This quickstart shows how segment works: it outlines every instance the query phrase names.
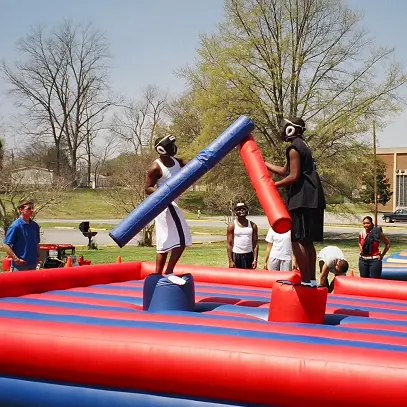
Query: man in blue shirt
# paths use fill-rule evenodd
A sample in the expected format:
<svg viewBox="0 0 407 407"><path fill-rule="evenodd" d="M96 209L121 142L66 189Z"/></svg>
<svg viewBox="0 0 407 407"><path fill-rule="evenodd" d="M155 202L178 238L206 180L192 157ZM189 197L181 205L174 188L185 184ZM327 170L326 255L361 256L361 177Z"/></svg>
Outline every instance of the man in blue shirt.
<svg viewBox="0 0 407 407"><path fill-rule="evenodd" d="M34 201L26 200L20 202L18 206L20 217L11 224L7 231L4 241L4 248L6 252L12 259L11 271L35 270L39 259L40 228L38 224L31 219L33 215L34 207Z"/></svg>

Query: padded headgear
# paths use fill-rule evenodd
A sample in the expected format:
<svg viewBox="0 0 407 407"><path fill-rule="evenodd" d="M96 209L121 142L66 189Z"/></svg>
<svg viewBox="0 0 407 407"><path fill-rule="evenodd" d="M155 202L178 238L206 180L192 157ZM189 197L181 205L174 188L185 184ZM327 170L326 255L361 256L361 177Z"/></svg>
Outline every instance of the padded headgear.
<svg viewBox="0 0 407 407"><path fill-rule="evenodd" d="M247 216L249 212L249 208L245 203L239 202L241 203L237 203L234 207L234 209L235 215L237 211L243 209L245 210L245 215L243 216Z"/></svg>
<svg viewBox="0 0 407 407"><path fill-rule="evenodd" d="M286 119L283 119L281 123L281 134L283 141L286 141L291 138L296 136L297 135L302 135L303 133L306 129L304 120L303 120L299 118L294 118L290 120Z"/></svg>
<svg viewBox="0 0 407 407"><path fill-rule="evenodd" d="M158 154L163 155L175 156L177 152L177 147L175 144L176 139L173 135L170 135L158 140L155 145L154 147Z"/></svg>

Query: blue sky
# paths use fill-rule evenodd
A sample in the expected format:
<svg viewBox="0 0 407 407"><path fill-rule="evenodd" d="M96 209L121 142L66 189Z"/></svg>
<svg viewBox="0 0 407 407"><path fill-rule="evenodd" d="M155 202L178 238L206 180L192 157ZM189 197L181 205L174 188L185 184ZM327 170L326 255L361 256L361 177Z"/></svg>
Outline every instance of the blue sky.
<svg viewBox="0 0 407 407"><path fill-rule="evenodd" d="M24 36L32 25L41 24L51 27L57 25L65 19L71 19L75 22L92 23L94 27L105 31L113 57L111 77L113 90L136 98L141 89L151 84L171 93L182 93L184 82L173 74L175 70L189 63L193 63L199 43L199 34L213 32L223 17L223 0L55 0L0 0L0 58L10 62L16 57L15 46L18 39ZM363 24L374 36L378 44L395 48L397 59L402 62L407 72L407 55L405 51L407 4L404 0L348 0L348 4L353 8L364 11L365 16ZM407 146L407 139L404 133L404 124L407 120L407 110L400 115L392 119L388 127L378 134L380 147L392 147ZM7 121L13 106L5 92L6 85L0 77L0 121Z"/></svg>

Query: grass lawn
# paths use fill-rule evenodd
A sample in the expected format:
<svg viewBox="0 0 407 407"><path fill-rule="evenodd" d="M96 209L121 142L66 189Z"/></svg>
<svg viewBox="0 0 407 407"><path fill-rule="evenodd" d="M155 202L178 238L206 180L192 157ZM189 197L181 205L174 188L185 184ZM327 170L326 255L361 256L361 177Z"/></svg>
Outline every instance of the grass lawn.
<svg viewBox="0 0 407 407"><path fill-rule="evenodd" d="M63 201L50 207L41 210L36 216L41 219L84 219L88 220L97 219L120 219L128 215L117 206L112 204L106 196L106 191L99 189L95 190L89 189L78 189L71 192L67 193ZM191 211L183 210L186 216L190 219L198 219L197 214L195 210ZM191 199L188 199L188 192L184 201L190 203Z"/></svg>
<svg viewBox="0 0 407 407"><path fill-rule="evenodd" d="M97 250L91 250L81 247L77 247L76 252L77 255L83 255L85 259L91 260L93 264L113 263L117 262L118 256L122 256L122 261L126 262L135 261L155 261L156 252L155 247L142 247L128 246L123 248L102 246ZM227 267L228 265L226 246L226 242L218 242L220 243L202 244L196 244L186 249L180 260L181 264L201 265ZM344 253L350 265L350 269L354 269L355 275L359 275L358 268L358 262L359 254L356 239L352 236L344 236L342 239L334 238L326 238L324 242L315 244L317 252L326 246L331 245L338 246ZM389 254L394 253L407 249L407 236L403 235L391 236L392 247ZM259 246L259 259L258 268L263 268L266 246L264 240L261 240ZM0 248L1 255L4 256L4 251Z"/></svg>
<svg viewBox="0 0 407 407"><path fill-rule="evenodd" d="M63 201L50 207L44 209L37 214L37 217L41 219L82 219L86 220L99 219L120 219L127 215L125 212L111 202L107 197L107 191L102 189L95 190L83 188L79 188L66 194ZM188 219L198 219L197 214L197 209L200 208L202 215L201 219L205 217L209 217L213 215L206 212L203 197L204 193L197 191L188 191L180 196L180 205ZM340 205L328 205L327 211L333 212L365 213L368 206L359 204L342 204Z"/></svg>
<svg viewBox="0 0 407 407"><path fill-rule="evenodd" d="M154 247L125 247L121 249L113 247L102 247L98 250L77 249L77 254L91 260L93 264L108 263L116 262L118 257L121 256L123 261L155 261L156 252ZM218 243L194 245L186 249L180 260L181 264L202 265L228 267L226 247L226 242L220 242ZM349 262L350 268L355 270L355 274L358 275L358 260L359 256L358 247L355 239L340 240L336 239L327 239L322 243L315 244L317 252L326 246L331 245L338 246L344 253ZM407 237L400 236L399 238L393 238L392 243L391 254L407 248ZM265 254L266 244L261 240L259 251L259 268L263 268Z"/></svg>
<svg viewBox="0 0 407 407"><path fill-rule="evenodd" d="M115 247L102 247L97 250L90 250L86 248L79 248L75 251L77 255L83 255L85 259L91 259L93 264L116 262L119 255L123 261L155 261L156 251L155 247L135 247L128 246L123 248ZM186 249L179 263L188 264L193 264L215 266L227 266L227 260L226 247L225 243L216 243L212 244L203 244L195 245Z"/></svg>

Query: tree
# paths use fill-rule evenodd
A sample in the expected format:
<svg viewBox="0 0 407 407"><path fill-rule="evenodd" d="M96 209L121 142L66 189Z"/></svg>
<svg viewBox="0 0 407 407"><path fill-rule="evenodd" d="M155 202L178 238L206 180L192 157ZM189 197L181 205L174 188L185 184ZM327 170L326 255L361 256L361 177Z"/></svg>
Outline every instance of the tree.
<svg viewBox="0 0 407 407"><path fill-rule="evenodd" d="M184 148L189 155L189 158L193 158L191 157L199 151L194 151L194 147L193 143L198 140L202 132L202 118L201 111L197 105L194 92L188 92L177 98L168 104L167 113L171 120L169 131L172 134L177 138L177 144L180 148Z"/></svg>
<svg viewBox="0 0 407 407"><path fill-rule="evenodd" d="M113 166L111 162L109 167L113 168L111 177L114 187L106 191L106 195L108 202L118 210L128 214L134 210L146 197L144 190L145 188L146 172L151 165L156 155L153 151L146 152L142 155L130 154L122 154L114 160L116 164ZM153 240L154 222L152 222L142 229L141 236L141 240L140 244L146 246L153 246Z"/></svg>
<svg viewBox="0 0 407 407"><path fill-rule="evenodd" d="M66 149L61 149L59 153L57 153L55 146L51 144L43 142L39 142L35 143L29 142L28 145L23 146L17 153L17 159L15 160L15 164L19 163L23 166L28 166L26 167L35 166L45 168L54 171L57 175L58 171L61 177L69 176L70 166L69 158ZM59 159L59 165L57 164Z"/></svg>
<svg viewBox="0 0 407 407"><path fill-rule="evenodd" d="M241 202L247 203L250 207L251 213L255 213L261 208L257 198L256 193L251 184L245 167L242 162L238 151L234 150L227 156L223 159L221 163L210 171L203 179L203 183L207 188L204 199L204 203L209 210L214 213L222 213L226 224L230 223L234 216L233 208L236 203Z"/></svg>
<svg viewBox="0 0 407 407"><path fill-rule="evenodd" d="M393 60L393 51L376 45L360 27L361 16L347 7L344 1L332 0L225 0L225 20L215 34L202 36L197 63L182 70L180 74L187 80L202 118L202 131L200 139L203 146L240 114L247 114L256 124L256 137L265 154L278 162L284 162L284 145L279 138L281 118L289 116L299 116L305 119L309 128L316 130L308 133L307 138L313 149L323 183L327 180L333 186L343 184L342 179L350 179L354 166L367 152L366 144L361 137L368 129L372 120L384 124L387 116L400 110L402 102L398 91L406 82L407 78L399 64ZM332 163L342 171L336 176Z"/></svg>
<svg viewBox="0 0 407 407"><path fill-rule="evenodd" d="M130 147L134 154L141 154L143 149L152 150L154 139L160 136L160 128L165 126L164 123L165 110L167 105L167 95L162 95L158 88L150 85L146 89L141 99L137 101L130 102L125 106L121 106L121 111L115 114L111 128L111 132L123 142L126 147Z"/></svg>
<svg viewBox="0 0 407 407"><path fill-rule="evenodd" d="M71 181L75 183L77 166L78 152L86 139L88 129L103 120L103 113L114 103L108 95L107 72L108 46L103 35L89 26L75 25L67 21L49 33L42 27L33 28L27 36L19 41L18 49L23 59L15 63L12 67L3 62L2 70L11 86L11 92L16 98L19 107L22 108L30 125L26 131L37 139L51 139L55 145L57 165L57 175L60 175L62 145L66 146L70 159Z"/></svg>
<svg viewBox="0 0 407 407"><path fill-rule="evenodd" d="M3 139L0 138L0 169L4 168L3 167L4 155L4 143Z"/></svg>
<svg viewBox="0 0 407 407"><path fill-rule="evenodd" d="M384 162L377 158L376 163L377 185L377 202L384 205L391 199L392 194L391 190L391 186L389 180L386 176L386 166ZM363 166L364 170L362 176L362 187L360 193L360 197L362 201L367 204L375 204L374 187L374 171L373 173L374 163L372 159Z"/></svg>
<svg viewBox="0 0 407 407"><path fill-rule="evenodd" d="M104 138L104 142L102 145L94 146L90 144L92 140L87 142L87 156L88 178L88 183L90 183L90 176L93 171L93 174L96 185L98 184L99 179L102 174L107 172L106 164L112 157L116 155L119 150L119 140L112 134L110 134Z"/></svg>
<svg viewBox="0 0 407 407"><path fill-rule="evenodd" d="M111 182L115 187L107 192L109 202L117 208L128 213L135 209L146 197L144 190L147 171L156 157L154 149L154 140L168 133L168 123L166 111L167 107L167 95L162 93L157 87L150 85L144 91L142 96L139 100L130 102L120 108L116 113L110 130L113 139L120 141L126 152L107 163L106 167L109 171ZM153 221L142 230L140 244L147 246L152 246L154 223Z"/></svg>
<svg viewBox="0 0 407 407"><path fill-rule="evenodd" d="M69 183L58 177L54 176L52 184L48 185L41 184L34 176L28 185L24 178L16 172L15 166L10 161L6 161L2 169L2 176L0 180L0 229L5 235L12 222L19 216L18 203L22 200L29 199L33 199L36 205L35 216L43 210L62 201L70 189Z"/></svg>

